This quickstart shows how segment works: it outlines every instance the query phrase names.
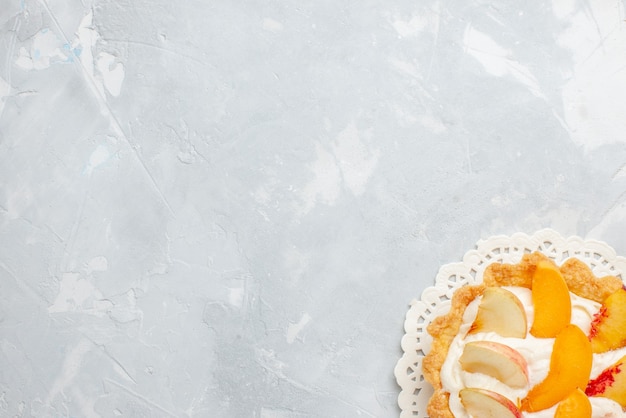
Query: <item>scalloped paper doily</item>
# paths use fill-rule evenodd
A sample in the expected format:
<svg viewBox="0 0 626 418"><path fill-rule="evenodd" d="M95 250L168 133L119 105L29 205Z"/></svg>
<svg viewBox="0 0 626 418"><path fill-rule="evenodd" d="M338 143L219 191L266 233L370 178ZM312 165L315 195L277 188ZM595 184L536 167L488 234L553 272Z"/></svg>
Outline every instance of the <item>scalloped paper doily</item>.
<svg viewBox="0 0 626 418"><path fill-rule="evenodd" d="M532 235L518 233L511 236L495 236L477 242L476 248L465 253L462 262L448 264L441 267L435 279L435 286L428 287L423 292L420 300L413 300L404 323L405 334L400 341L404 354L397 363L394 372L397 382L402 389L398 397L398 404L401 409L401 418L410 417L427 418L426 406L433 392L431 385L424 380L421 369L423 357L430 349L432 338L426 331L426 326L436 317L445 314L449 309L451 297L455 290L464 285L480 283L485 268L493 262L518 263L524 254L538 251L552 259L560 266L568 258L575 257L589 265L596 276L613 275L623 279L621 272L626 272L626 258L616 255L615 251L607 244L596 240L585 240L577 236L565 238L552 229L544 229Z"/></svg>

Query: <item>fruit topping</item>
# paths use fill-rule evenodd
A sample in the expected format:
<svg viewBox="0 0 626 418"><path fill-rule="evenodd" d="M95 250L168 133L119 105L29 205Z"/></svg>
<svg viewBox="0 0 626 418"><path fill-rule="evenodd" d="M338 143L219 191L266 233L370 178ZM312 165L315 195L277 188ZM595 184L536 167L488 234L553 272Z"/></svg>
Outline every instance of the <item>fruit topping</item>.
<svg viewBox="0 0 626 418"><path fill-rule="evenodd" d="M546 260L541 260L538 264L533 276L532 283L532 299L534 307L534 317L530 332L534 336L540 338L553 338L571 322L571 299L567 285L557 266L553 263Z"/></svg>
<svg viewBox="0 0 626 418"><path fill-rule="evenodd" d="M521 411L534 412L549 408L566 398L576 388L586 387L590 375L592 364L592 356L591 345L587 337L577 325L569 324L556 336L551 355L548 374L544 380L533 387L521 402Z"/></svg>
<svg viewBox="0 0 626 418"><path fill-rule="evenodd" d="M557 418L591 418L592 414L592 409L591 404L586 394L580 389L578 388L573 391L562 401L557 406L554 417Z"/></svg>
<svg viewBox="0 0 626 418"><path fill-rule="evenodd" d="M603 371L594 379L588 382L585 392L587 396L598 397L604 397L612 400L620 404L622 408L626 408L626 355Z"/></svg>
<svg viewBox="0 0 626 418"><path fill-rule="evenodd" d="M484 292L479 306L476 318L472 324L468 333L469 334L480 332L494 332L504 337L525 338L527 333L527 320L524 307L518 297L510 291L500 287L487 287Z"/></svg>
<svg viewBox="0 0 626 418"><path fill-rule="evenodd" d="M591 324L591 328L589 336L591 343L592 349L594 353L602 353L626 346L626 290L620 289L606 298L600 309L595 315Z"/></svg>
<svg viewBox="0 0 626 418"><path fill-rule="evenodd" d="M461 402L469 414L474 417L522 418L522 414L514 403L504 396L498 393L484 389L474 388L464 388L459 393Z"/></svg>
<svg viewBox="0 0 626 418"><path fill-rule="evenodd" d="M527 363L524 357L516 350L504 344L490 341L474 341L466 344L463 352L459 360L463 370L472 373L481 373L492 377L511 387L518 388L525 387L528 383L528 378Z"/></svg>

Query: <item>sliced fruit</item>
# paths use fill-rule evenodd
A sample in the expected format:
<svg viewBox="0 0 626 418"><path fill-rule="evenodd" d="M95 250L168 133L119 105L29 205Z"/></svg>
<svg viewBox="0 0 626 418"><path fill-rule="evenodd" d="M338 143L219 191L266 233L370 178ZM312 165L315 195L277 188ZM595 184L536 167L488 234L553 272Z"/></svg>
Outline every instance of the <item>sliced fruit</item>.
<svg viewBox="0 0 626 418"><path fill-rule="evenodd" d="M478 309L477 315L468 332L470 334L481 332L494 332L504 337L525 338L527 333L527 319L524 307L518 297L510 291L500 287L487 287L484 292L480 303Z"/></svg>
<svg viewBox="0 0 626 418"><path fill-rule="evenodd" d="M521 418L522 414L513 402L504 396L498 393L484 389L474 388L464 388L459 393L461 402L469 414L474 417L487 417L510 418Z"/></svg>
<svg viewBox="0 0 626 418"><path fill-rule="evenodd" d="M587 337L577 325L569 324L556 336L552 351L548 374L544 380L532 388L527 395L521 402L521 410L531 412L539 411L553 406L564 399L576 388L586 387L590 375L592 364L592 356L591 345Z"/></svg>
<svg viewBox="0 0 626 418"><path fill-rule="evenodd" d="M626 291L622 288L608 296L595 316L592 322L589 337L591 344L594 353L601 353L626 346Z"/></svg>
<svg viewBox="0 0 626 418"><path fill-rule="evenodd" d="M459 360L463 370L473 373L481 373L495 378L507 385L516 388L525 387L528 383L528 369L526 360L518 351L504 344L491 341L474 341L466 344L463 352Z"/></svg>
<svg viewBox="0 0 626 418"><path fill-rule="evenodd" d="M624 356L614 364L606 369L597 377L589 382L586 388L585 392L588 396L597 397L603 397L608 398L620 404L622 408L626 408L626 356Z"/></svg>
<svg viewBox="0 0 626 418"><path fill-rule="evenodd" d="M538 264L533 276L532 285L532 299L534 307L534 319L530 331L533 336L540 338L553 338L571 322L571 299L567 285L558 268L554 263L546 260L541 260Z"/></svg>
<svg viewBox="0 0 626 418"><path fill-rule="evenodd" d="M592 409L591 404L586 394L578 388L573 391L562 401L557 406L554 417L557 418L591 418L592 414Z"/></svg>

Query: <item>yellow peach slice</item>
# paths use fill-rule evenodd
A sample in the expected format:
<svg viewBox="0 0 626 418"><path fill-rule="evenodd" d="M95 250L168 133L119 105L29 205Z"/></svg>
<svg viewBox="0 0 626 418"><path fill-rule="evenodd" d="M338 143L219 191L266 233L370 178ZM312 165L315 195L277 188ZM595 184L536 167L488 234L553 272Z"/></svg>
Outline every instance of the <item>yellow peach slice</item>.
<svg viewBox="0 0 626 418"><path fill-rule="evenodd" d="M524 307L518 297L510 291L500 287L487 287L484 292L478 308L477 315L467 334L473 334L479 332L494 332L504 337L525 338L527 333L527 319Z"/></svg>
<svg viewBox="0 0 626 418"><path fill-rule="evenodd" d="M592 409L591 404L586 394L581 389L577 388L568 395L569 396L559 403L556 409L554 417L557 418L591 418L592 414Z"/></svg>
<svg viewBox="0 0 626 418"><path fill-rule="evenodd" d="M622 288L607 297L599 311L594 317L591 326L589 337L591 344L594 353L601 353L626 346L626 290Z"/></svg>
<svg viewBox="0 0 626 418"><path fill-rule="evenodd" d="M531 335L540 338L553 338L566 326L571 322L571 299L567 285L560 272L557 266L546 260L542 260L538 264L533 276L531 293L534 307L534 318L530 331Z"/></svg>
<svg viewBox="0 0 626 418"><path fill-rule="evenodd" d="M548 374L544 380L533 387L521 402L521 411L534 412L550 408L567 397L576 388L586 387L590 375L592 364L592 356L591 345L587 337L579 327L569 323L556 337L553 346Z"/></svg>
<svg viewBox="0 0 626 418"><path fill-rule="evenodd" d="M601 373L594 379L589 382L586 388L585 393L589 396L608 398L620 404L622 408L626 408L626 355Z"/></svg>

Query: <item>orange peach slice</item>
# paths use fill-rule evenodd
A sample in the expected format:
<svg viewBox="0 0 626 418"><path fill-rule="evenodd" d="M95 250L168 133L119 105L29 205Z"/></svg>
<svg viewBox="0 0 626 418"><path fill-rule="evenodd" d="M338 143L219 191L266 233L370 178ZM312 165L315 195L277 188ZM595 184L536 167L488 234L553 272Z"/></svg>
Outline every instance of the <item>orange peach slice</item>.
<svg viewBox="0 0 626 418"><path fill-rule="evenodd" d="M626 355L611 366L606 369L597 377L589 382L586 388L585 393L589 396L608 398L620 404L622 408L626 408Z"/></svg>
<svg viewBox="0 0 626 418"><path fill-rule="evenodd" d="M594 317L591 326L590 337L592 349L594 353L601 353L626 346L626 290L620 289L607 297L599 311Z"/></svg>
<svg viewBox="0 0 626 418"><path fill-rule="evenodd" d="M474 388L464 388L459 393L461 402L469 414L474 417L487 417L510 418L521 418L522 414L514 403L504 396L498 393L484 389Z"/></svg>
<svg viewBox="0 0 626 418"><path fill-rule="evenodd" d="M487 287L484 292L480 303L478 309L477 315L468 332L470 334L481 332L494 332L504 337L525 338L527 333L527 319L524 307L518 297L510 291L500 287Z"/></svg>
<svg viewBox="0 0 626 418"><path fill-rule="evenodd" d="M571 299L567 285L556 265L546 260L542 260L538 264L533 277L532 284L532 299L534 307L534 319L530 331L533 336L540 338L553 338L565 327L571 322Z"/></svg>
<svg viewBox="0 0 626 418"><path fill-rule="evenodd" d="M591 404L586 394L581 389L577 388L568 395L569 396L559 403L556 409L554 417L557 418L591 418L592 414L592 409Z"/></svg>
<svg viewBox="0 0 626 418"><path fill-rule="evenodd" d="M474 341L466 344L459 360L461 364L461 368L466 371L472 373L481 373L495 378L505 384L512 387L519 388L526 386L528 383L528 369L526 360L518 351L504 344L491 341Z"/></svg>
<svg viewBox="0 0 626 418"><path fill-rule="evenodd" d="M567 397L576 388L586 387L591 371L593 355L591 349L591 345L587 337L577 325L569 324L556 336L551 355L548 374L544 380L533 387L521 402L521 411L534 412L550 408Z"/></svg>

